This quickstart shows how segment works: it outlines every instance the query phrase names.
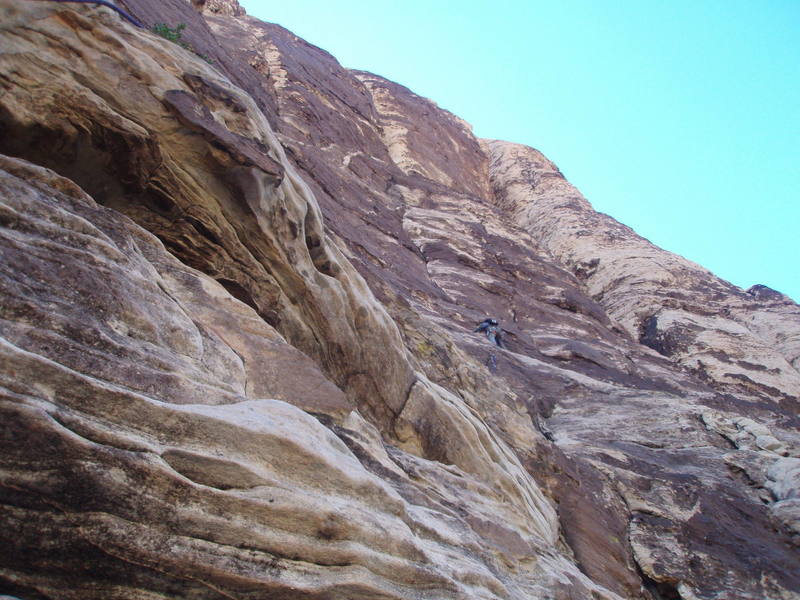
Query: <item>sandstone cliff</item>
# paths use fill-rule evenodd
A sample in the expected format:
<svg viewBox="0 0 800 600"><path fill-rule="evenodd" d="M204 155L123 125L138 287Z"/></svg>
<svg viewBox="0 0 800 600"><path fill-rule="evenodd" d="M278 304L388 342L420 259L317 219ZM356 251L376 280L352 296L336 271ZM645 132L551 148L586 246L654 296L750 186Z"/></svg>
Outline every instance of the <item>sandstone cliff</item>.
<svg viewBox="0 0 800 600"><path fill-rule="evenodd" d="M741 291L699 266L654 246L591 206L538 151L506 142L476 139L467 123L394 82L339 66L335 58L279 27L250 18L234 0L128 0L118 3L146 25L185 23L185 49L92 4L0 0L0 291L0 408L3 412L0 461L0 592L20 599L247 598L610 598L800 598L800 306L762 285ZM498 318L508 332L504 351L471 331L486 315Z"/></svg>

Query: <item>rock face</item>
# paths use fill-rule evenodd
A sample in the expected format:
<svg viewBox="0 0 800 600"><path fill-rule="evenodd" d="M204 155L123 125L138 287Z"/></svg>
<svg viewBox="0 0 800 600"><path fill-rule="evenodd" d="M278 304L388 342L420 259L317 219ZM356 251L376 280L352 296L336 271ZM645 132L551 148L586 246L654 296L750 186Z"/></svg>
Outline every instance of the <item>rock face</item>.
<svg viewBox="0 0 800 600"><path fill-rule="evenodd" d="M339 66L335 58L279 27L248 17L236 1L127 0L123 6L147 25L185 23L186 49L129 24L108 8L66 3L0 1L0 253L0 408L3 412L0 459L0 593L19 598L358 598L613 599L798 598L800 525L800 306L764 285L741 291L694 264L657 248L608 216L598 214L547 159L531 148L475 138L468 124L396 83ZM507 332L503 351L471 331L486 315L498 318Z"/></svg>
<svg viewBox="0 0 800 600"><path fill-rule="evenodd" d="M775 401L786 399L796 410L796 400L800 394L800 342L797 324L800 313L796 304L781 294L768 293L766 286L756 286L745 292L714 276L702 267L654 246L608 216L596 213L577 190L566 181L556 167L535 149L503 142L490 141L485 144L492 161L491 170L496 202L547 248L559 262L567 266L582 279L587 290L629 334L646 345L709 378L720 388L736 393L747 393Z"/></svg>

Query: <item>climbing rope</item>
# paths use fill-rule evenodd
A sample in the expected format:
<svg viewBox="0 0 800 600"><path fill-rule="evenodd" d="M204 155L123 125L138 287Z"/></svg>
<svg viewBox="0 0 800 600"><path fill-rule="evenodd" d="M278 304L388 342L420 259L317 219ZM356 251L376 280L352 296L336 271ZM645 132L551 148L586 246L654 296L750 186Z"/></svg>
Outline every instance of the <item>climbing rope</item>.
<svg viewBox="0 0 800 600"><path fill-rule="evenodd" d="M62 2L92 4L105 6L115 11L132 24L140 28L146 28L143 24L134 17L125 11L117 7L111 3L105 0L51 0L57 2Z"/></svg>

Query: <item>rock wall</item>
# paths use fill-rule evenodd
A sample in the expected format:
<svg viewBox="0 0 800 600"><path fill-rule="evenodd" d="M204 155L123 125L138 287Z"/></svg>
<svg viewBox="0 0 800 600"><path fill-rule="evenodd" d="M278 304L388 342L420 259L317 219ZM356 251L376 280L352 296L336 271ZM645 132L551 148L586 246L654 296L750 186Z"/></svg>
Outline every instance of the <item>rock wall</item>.
<svg viewBox="0 0 800 600"><path fill-rule="evenodd" d="M719 387L778 401L785 398L796 415L797 399L800 395L798 305L779 293L767 293L762 285L743 291L720 279L698 265L656 247L610 217L597 213L578 191L565 180L555 165L534 149L504 142L488 141L484 144L492 160L491 170L496 202L584 282L587 290L635 339L712 380Z"/></svg>
<svg viewBox="0 0 800 600"><path fill-rule="evenodd" d="M341 67L334 57L277 26L249 17L234 0L200 2L133 0L120 3L147 25L185 23L186 49L132 25L107 8L68 3L0 1L0 197L1 205L0 406L2 410L0 592L19 598L644 598L798 598L800 306L763 286L741 291L688 261L656 248L611 218L597 213L542 155L531 148L475 138L468 124L396 83ZM501 319L507 348L499 350L471 329L487 315Z"/></svg>

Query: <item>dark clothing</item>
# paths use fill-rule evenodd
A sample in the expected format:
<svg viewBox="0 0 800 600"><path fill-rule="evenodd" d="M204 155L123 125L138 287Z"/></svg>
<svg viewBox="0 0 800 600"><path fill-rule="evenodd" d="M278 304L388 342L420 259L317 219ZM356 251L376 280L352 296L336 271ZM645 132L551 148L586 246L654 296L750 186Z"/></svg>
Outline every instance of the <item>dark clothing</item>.
<svg viewBox="0 0 800 600"><path fill-rule="evenodd" d="M474 332L478 332L485 331L487 337L491 342L499 347L504 348L502 339L503 335L503 332L498 323L492 319L487 319L478 325Z"/></svg>

